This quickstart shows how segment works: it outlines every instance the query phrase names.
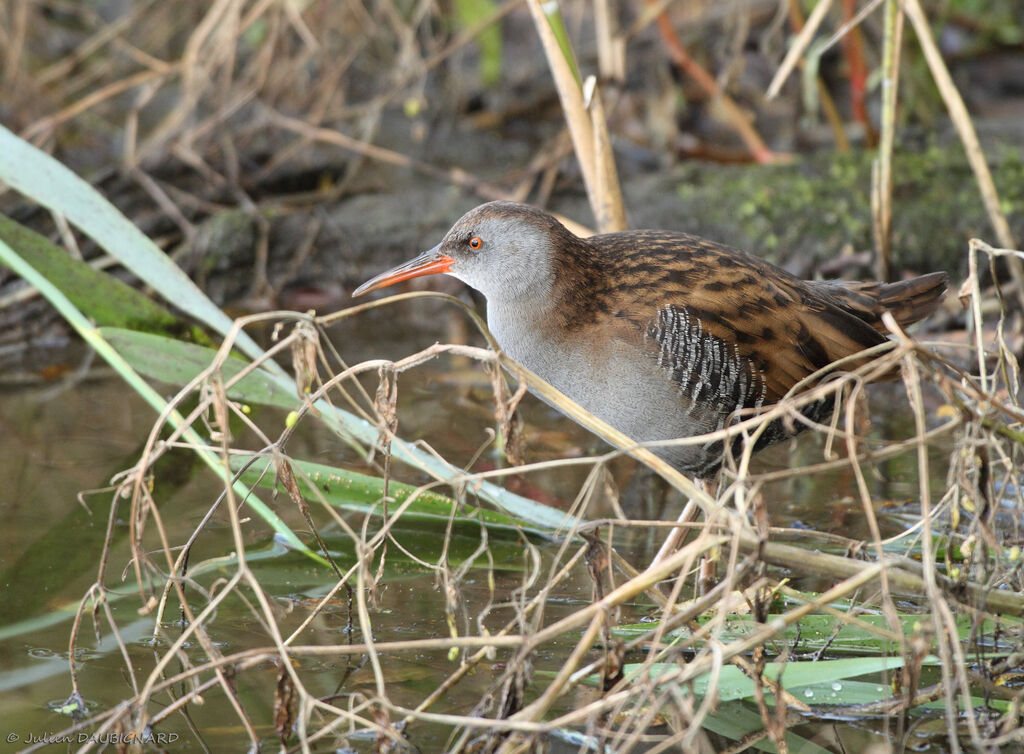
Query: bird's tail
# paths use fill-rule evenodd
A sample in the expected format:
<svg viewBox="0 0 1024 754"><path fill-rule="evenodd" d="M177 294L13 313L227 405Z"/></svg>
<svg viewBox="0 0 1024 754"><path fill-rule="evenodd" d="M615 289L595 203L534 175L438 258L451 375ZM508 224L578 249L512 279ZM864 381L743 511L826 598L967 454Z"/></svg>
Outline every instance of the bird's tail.
<svg viewBox="0 0 1024 754"><path fill-rule="evenodd" d="M936 310L948 287L949 278L946 272L936 272L910 279L891 283L844 281L831 281L817 284L827 288L827 292L843 309L866 322L881 333L887 331L881 319L883 313L889 311L901 326L906 326L922 319Z"/></svg>

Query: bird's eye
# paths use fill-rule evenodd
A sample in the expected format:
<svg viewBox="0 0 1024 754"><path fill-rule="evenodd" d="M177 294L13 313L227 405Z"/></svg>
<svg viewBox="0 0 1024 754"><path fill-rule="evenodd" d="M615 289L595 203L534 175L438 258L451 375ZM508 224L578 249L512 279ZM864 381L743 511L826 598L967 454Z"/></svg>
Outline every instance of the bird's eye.
<svg viewBox="0 0 1024 754"><path fill-rule="evenodd" d="M478 250L482 248L483 242L480 237L475 236L470 238L468 242L469 247L474 250Z"/></svg>

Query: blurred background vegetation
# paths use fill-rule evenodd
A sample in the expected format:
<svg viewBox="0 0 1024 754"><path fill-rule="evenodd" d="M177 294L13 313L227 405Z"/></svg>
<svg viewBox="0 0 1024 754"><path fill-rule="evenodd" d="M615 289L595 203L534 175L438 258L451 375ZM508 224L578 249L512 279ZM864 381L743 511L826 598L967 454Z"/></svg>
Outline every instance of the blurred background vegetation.
<svg viewBox="0 0 1024 754"><path fill-rule="evenodd" d="M519 0L242 1L6 0L0 7L0 121L85 176L209 289L217 300L248 308L338 306L353 283L418 249L476 202L502 195L544 205L591 225L559 102L526 6ZM789 78L773 100L764 95L795 33L817 3L769 0L611 3L611 30L595 30L595 3L562 2L562 14L583 75L599 75L631 226L686 229L772 258L798 274L863 275L871 272L870 174L880 115L880 60L884 36L882 6ZM964 272L966 239L993 235L961 147L909 26L902 43L894 166L893 275L937 269ZM958 0L926 4L936 39L975 121L1013 230L1024 232L1024 8L1014 0ZM9 194L0 199L0 209L44 232L78 242L87 258L94 253L88 242ZM858 15L858 3L842 0L827 10L812 51Z"/></svg>

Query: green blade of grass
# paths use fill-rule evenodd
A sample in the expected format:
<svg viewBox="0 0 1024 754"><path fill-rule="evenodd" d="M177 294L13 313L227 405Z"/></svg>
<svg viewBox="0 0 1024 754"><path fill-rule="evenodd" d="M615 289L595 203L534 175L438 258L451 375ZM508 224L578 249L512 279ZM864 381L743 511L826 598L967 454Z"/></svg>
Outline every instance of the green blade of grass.
<svg viewBox="0 0 1024 754"><path fill-rule="evenodd" d="M137 275L160 292L163 297L216 331L227 335L232 329L232 322L167 256L91 186L50 156L0 126L0 180L43 205L64 215ZM555 529L574 524L574 519L563 512L512 493L488 481L480 481L475 486L476 494L525 521L542 528ZM320 400L315 405L323 422L340 436L368 445L376 444L379 432L374 424ZM439 480L462 479L463 471L410 443L394 438L391 445L395 458ZM269 360L262 366L283 392L291 393L295 383L276 362ZM235 338L240 350L256 360L264 353L249 336L239 330ZM136 387L142 380L130 380L129 385Z"/></svg>
<svg viewBox="0 0 1024 754"><path fill-rule="evenodd" d="M560 10L557 0L551 0L541 3L541 8L564 59L565 62L579 86L582 86L582 80L576 60Z"/></svg>
<svg viewBox="0 0 1024 754"><path fill-rule="evenodd" d="M702 727L724 737L737 741L764 729L764 723L760 714L745 704L736 701L722 703L702 720ZM789 751L801 754L829 754L828 750L792 732L786 732L785 739ZM773 754L779 750L770 739L764 738L752 744L752 748Z"/></svg>
<svg viewBox="0 0 1024 754"><path fill-rule="evenodd" d="M88 264L71 256L42 236L0 213L0 239L9 245L17 254L66 295L76 308L96 324L156 332L181 332L185 325L167 310L142 293L114 277L94 269Z"/></svg>
<svg viewBox="0 0 1024 754"><path fill-rule="evenodd" d="M214 361L216 350L157 335L114 328L103 328L100 332L137 371L151 378L179 386L189 383ZM235 376L248 366L248 362L238 358L230 357L220 366L229 397L252 404L268 405L290 410L297 408L301 403L291 385L287 389L272 375L258 369L232 383ZM368 510L368 504L381 499L383 480L332 467L300 462L297 466L312 478L343 480L346 489L327 498L334 504L351 509ZM533 533L550 530L560 523L565 514L538 503L514 497L509 492L507 511L530 524L539 524L540 528L529 529ZM452 499L430 492L410 511L410 515L448 516L454 504ZM492 527L519 528L517 520L506 514L478 509L470 509L479 513L468 514ZM391 481L390 495L407 495L416 488ZM236 470L245 464L234 461ZM246 479L255 479L258 475L247 474Z"/></svg>
<svg viewBox="0 0 1024 754"><path fill-rule="evenodd" d="M179 386L187 384L211 365L218 353L213 349L158 335L115 328L101 328L100 332L137 371L153 379ZM260 367L232 383L236 376L250 366L249 362L230 355L220 367L220 374L228 385L227 394L231 398L253 404L273 406L290 410L298 408L301 404L293 386L288 390L273 376Z"/></svg>
<svg viewBox="0 0 1024 754"><path fill-rule="evenodd" d="M17 254L4 242L0 240L0 261L37 289L79 334L159 415L169 408L165 399L146 382L70 301L64 294ZM239 496L270 526L294 548L325 564L323 558L310 550L278 516L241 483L235 482L234 487ZM181 428L184 436L193 444L203 461L219 476L226 481L230 479L219 457L206 446L206 442L191 427L185 426L184 417L174 409L167 413L167 421L173 426Z"/></svg>
<svg viewBox="0 0 1024 754"><path fill-rule="evenodd" d="M825 650L831 655L851 654L856 656L890 654L898 650L898 645L887 637L890 630L888 621L884 616L867 614L857 616L854 622L847 622L833 615L812 614L803 617L796 623L786 626L774 639L792 652L803 653ZM1017 619L1003 618L998 624L992 620L985 620L976 625L970 615L957 618L958 637L964 642L974 634L977 639L996 634L997 629L1021 625ZM748 637L764 626L749 616L737 615L727 619L719 636L719 641L734 641ZM928 625L931 616L925 614L900 615L903 635L910 637L916 632L918 624ZM615 627L615 634L624 637L636 637L649 633L652 627L649 623ZM1000 644L994 640L985 644L986 652L997 654L1013 650L1013 634L1008 634ZM674 639L689 637L688 629L677 629L667 635ZM769 615L768 622L781 616Z"/></svg>
<svg viewBox="0 0 1024 754"><path fill-rule="evenodd" d="M54 158L0 126L0 179L10 187L55 212L62 214L143 281L150 285L178 308L206 323L221 334L227 334L232 328L232 319L219 309L175 263L92 186ZM243 331L237 336L238 348L254 358L263 353L258 345Z"/></svg>
<svg viewBox="0 0 1024 754"><path fill-rule="evenodd" d="M137 371L151 378L179 386L187 384L208 367L216 357L216 350L157 335L104 327L100 332ZM250 364L242 359L230 357L222 363L221 370L229 397L252 404L268 405L291 410L301 405L292 384L285 386L274 376L258 368L235 382L231 381ZM497 499L513 516L535 526L534 533L559 527L566 515L542 504L514 495L492 485L491 496L483 486L475 493L493 502ZM363 489L361 496L347 501L342 507L353 507L379 498L382 482L375 478L317 464L299 464L311 476L344 478L348 474L351 490ZM377 428L355 416L346 421L347 429L352 430L357 421L366 427L356 433L360 440L374 442ZM487 524L502 527L518 526L516 519L502 513L481 511ZM451 500L432 493L426 500L445 499L448 503L434 509L434 515L449 515ZM396 440L393 446L398 457L416 466L416 458L401 454L403 449ZM392 482L392 491L416 488ZM330 408L325 405L323 417L329 424L332 415L325 412ZM420 512L426 515L426 509L421 507Z"/></svg>
<svg viewBox="0 0 1024 754"><path fill-rule="evenodd" d="M764 672L766 679L775 680L781 675L782 685L787 691L813 684L822 684L844 681L851 678L901 668L904 660L898 657L872 657L810 662L767 663ZM754 698L754 682L738 666L728 665L721 669L713 689L717 697L723 701ZM672 663L647 665L640 664L626 665L623 670L627 675L645 670L656 684L661 676L678 673L679 666ZM707 674L694 679L692 686L695 695L704 696L710 691L712 678Z"/></svg>
<svg viewBox="0 0 1024 754"><path fill-rule="evenodd" d="M292 459L291 463L301 492L309 500L323 498L328 504L342 509L383 516L384 479L337 467ZM450 497L412 485L390 480L387 487L390 514L394 514L400 507L402 519L445 522L452 518L455 523L477 527L482 523L489 528L528 532L540 535L547 533L536 529L525 530L517 520L503 513L466 505L460 505ZM276 486L272 458L241 455L231 457L232 469L244 470L241 477L246 483L271 488Z"/></svg>

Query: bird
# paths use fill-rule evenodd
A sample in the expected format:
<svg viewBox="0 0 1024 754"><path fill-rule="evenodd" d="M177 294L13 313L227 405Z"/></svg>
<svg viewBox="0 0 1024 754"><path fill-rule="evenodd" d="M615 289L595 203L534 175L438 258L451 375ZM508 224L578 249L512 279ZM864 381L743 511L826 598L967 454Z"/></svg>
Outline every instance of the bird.
<svg viewBox="0 0 1024 754"><path fill-rule="evenodd" d="M651 449L678 470L702 481L716 476L728 450L720 439L696 444L656 445L663 441L712 433L725 427L733 417L768 409L808 376L837 361L887 341L882 315L888 311L902 327L922 319L937 308L949 284L946 272L935 272L899 282L805 281L753 255L692 234L663 230L630 230L580 238L545 211L517 202L495 201L476 206L455 223L435 247L361 284L353 293L354 297L415 277L445 272L484 295L488 325L502 351L596 416L639 443L652 443ZM807 423L776 420L758 437L755 451L798 433ZM800 411L812 422L827 418L834 408L832 397L805 404ZM736 452L744 438L737 436L729 449Z"/></svg>

